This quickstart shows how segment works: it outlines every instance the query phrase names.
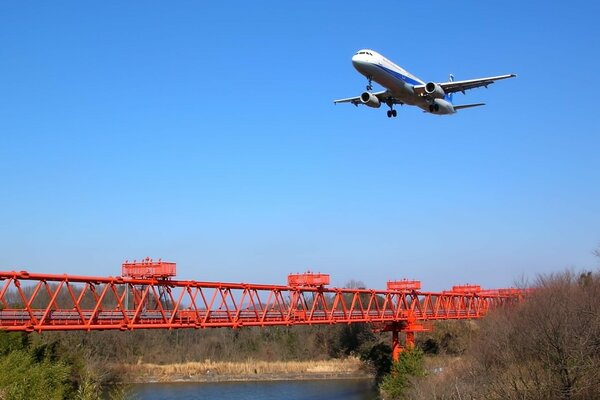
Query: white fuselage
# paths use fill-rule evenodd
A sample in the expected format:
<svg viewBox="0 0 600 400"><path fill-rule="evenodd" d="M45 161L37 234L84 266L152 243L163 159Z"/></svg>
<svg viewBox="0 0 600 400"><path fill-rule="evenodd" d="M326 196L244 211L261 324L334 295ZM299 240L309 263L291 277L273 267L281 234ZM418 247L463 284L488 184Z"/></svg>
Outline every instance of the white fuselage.
<svg viewBox="0 0 600 400"><path fill-rule="evenodd" d="M399 99L405 104L417 106L426 111L429 111L429 104L425 98L414 93L413 86L418 85L424 85L425 82L373 50L366 49L358 51L352 58L352 64L357 71L366 77L376 82L390 91L395 97Z"/></svg>

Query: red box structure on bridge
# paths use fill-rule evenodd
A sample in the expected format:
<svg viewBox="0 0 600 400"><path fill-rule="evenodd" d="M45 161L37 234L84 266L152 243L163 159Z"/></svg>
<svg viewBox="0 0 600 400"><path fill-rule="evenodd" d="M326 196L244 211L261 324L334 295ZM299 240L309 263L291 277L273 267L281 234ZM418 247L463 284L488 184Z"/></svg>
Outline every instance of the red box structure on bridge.
<svg viewBox="0 0 600 400"><path fill-rule="evenodd" d="M478 293L482 290L480 285L474 285L468 284L466 285L456 285L452 287L451 292L454 293Z"/></svg>
<svg viewBox="0 0 600 400"><path fill-rule="evenodd" d="M130 262L127 261L122 264L122 277L143 278L150 278L167 279L176 275L176 263L172 262L166 262L161 260L155 261L150 258L146 258L139 262L134 261Z"/></svg>
<svg viewBox="0 0 600 400"><path fill-rule="evenodd" d="M482 290L477 293L480 296L497 296L501 295L500 291L497 289L489 289L485 290Z"/></svg>
<svg viewBox="0 0 600 400"><path fill-rule="evenodd" d="M329 285L330 281L330 275L328 274L307 272L300 274L288 274L288 286L295 287L315 287Z"/></svg>
<svg viewBox="0 0 600 400"><path fill-rule="evenodd" d="M410 291L419 291L421 288L421 281L417 280L413 280L401 279L403 280L391 281L387 282L387 290Z"/></svg>

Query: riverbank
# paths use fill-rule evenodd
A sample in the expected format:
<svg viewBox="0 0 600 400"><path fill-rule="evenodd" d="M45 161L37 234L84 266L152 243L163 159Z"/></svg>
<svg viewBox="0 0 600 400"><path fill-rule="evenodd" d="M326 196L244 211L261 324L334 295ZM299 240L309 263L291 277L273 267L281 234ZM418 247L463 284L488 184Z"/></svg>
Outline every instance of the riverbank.
<svg viewBox="0 0 600 400"><path fill-rule="evenodd" d="M162 365L145 363L119 365L114 368L129 383L178 382L219 382L252 381L303 380L336 379L369 379L373 376L364 369L363 363L357 358L351 358L314 361L264 361L248 360L241 362L218 362L207 360L200 362L192 362Z"/></svg>

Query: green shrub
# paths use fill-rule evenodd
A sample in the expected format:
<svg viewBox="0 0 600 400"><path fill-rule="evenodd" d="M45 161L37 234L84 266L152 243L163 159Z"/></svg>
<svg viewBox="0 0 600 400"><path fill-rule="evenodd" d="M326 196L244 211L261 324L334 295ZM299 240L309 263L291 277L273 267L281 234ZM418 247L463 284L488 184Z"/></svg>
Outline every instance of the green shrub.
<svg viewBox="0 0 600 400"><path fill-rule="evenodd" d="M80 350L67 347L58 340L53 340L47 336L0 331L0 400L25 399L58 399L96 400L102 398L104 388L101 373L90 368L88 361L85 356ZM127 388L114 386L108 394L111 399L125 399L127 395Z"/></svg>
<svg viewBox="0 0 600 400"><path fill-rule="evenodd" d="M416 377L421 377L425 375L425 370L423 366L423 352L418 348L404 350L400 355L398 362L393 363L391 371L383 380L380 385L380 390L384 399L388 400L393 399L402 399L406 398L407 392L412 386L412 380Z"/></svg>
<svg viewBox="0 0 600 400"><path fill-rule="evenodd" d="M3 400L20 399L61 399L68 398L71 391L71 386L69 380L71 370L67 365L61 362L52 362L47 359L38 363L33 354L25 350L16 350L0 358L0 388Z"/></svg>

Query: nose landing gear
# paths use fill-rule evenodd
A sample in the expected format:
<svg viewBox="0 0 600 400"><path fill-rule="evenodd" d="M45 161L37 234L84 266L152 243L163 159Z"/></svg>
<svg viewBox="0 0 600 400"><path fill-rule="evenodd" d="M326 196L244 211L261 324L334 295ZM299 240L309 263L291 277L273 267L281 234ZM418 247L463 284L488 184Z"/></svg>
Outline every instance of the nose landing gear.
<svg viewBox="0 0 600 400"><path fill-rule="evenodd" d="M371 91L373 90L372 81L372 76L367 76L368 82L368 86L367 84L366 89L367 91Z"/></svg>

